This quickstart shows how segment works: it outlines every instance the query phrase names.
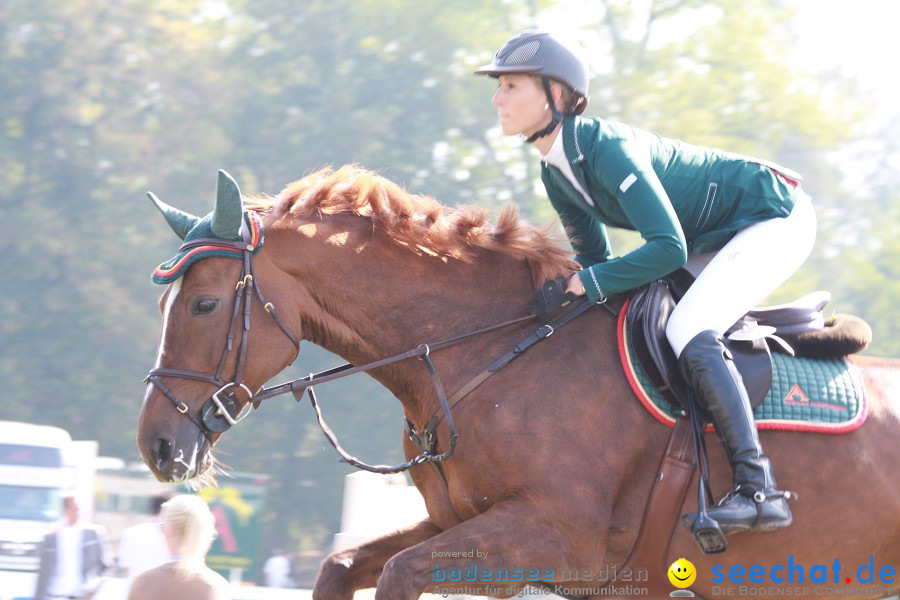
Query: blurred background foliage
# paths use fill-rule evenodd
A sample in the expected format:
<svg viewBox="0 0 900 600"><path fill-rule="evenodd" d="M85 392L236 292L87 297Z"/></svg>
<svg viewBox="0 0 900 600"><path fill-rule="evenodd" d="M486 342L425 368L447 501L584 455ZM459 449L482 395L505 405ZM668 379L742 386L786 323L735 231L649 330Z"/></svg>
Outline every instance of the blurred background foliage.
<svg viewBox="0 0 900 600"><path fill-rule="evenodd" d="M3 279L0 297L0 418L59 425L79 439L99 439L102 454L139 461L134 439L145 374L153 362L160 318L155 301L162 290L149 282L151 268L171 256L179 243L143 196L148 189L175 206L200 215L210 210L217 168L230 170L246 194L277 193L289 182L323 166L356 163L378 170L410 190L453 203L476 203L496 210L512 201L529 220L542 225L555 218L537 182L538 164L532 149L499 133L490 100L495 82L469 75L512 34L568 9L571 34L589 49L593 80L589 113L629 122L667 136L772 159L802 172L820 215L819 245L805 267L771 299L780 302L822 287L833 292L832 309L864 316L876 332L869 354L900 355L900 323L893 308L900 302L900 207L897 188L900 117L872 125L872 104L845 75L798 71L784 58L799 41L792 33L794 6L788 0L583 0L577 3L543 0L459 0L453 3L412 0L39 0L13 0L0 5L0 218L6 233L0 240ZM275 398L223 438L220 456L232 469L272 475L263 546L325 550L339 524L342 477L347 473L323 438L308 408ZM321 389L325 412L348 450L371 462L400 461L400 406L367 377L357 377ZM339 359L306 344L299 365L283 379L332 366ZM640 240L618 233L615 239L621 252Z"/></svg>

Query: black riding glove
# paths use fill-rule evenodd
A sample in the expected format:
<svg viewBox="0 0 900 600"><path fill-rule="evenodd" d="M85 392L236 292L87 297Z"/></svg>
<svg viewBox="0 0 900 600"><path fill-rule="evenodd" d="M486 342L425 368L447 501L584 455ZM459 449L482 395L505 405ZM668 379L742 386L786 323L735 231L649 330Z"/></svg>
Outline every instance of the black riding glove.
<svg viewBox="0 0 900 600"><path fill-rule="evenodd" d="M532 312L537 315L538 319L543 323L549 322L566 307L579 298L576 294L570 292L566 292L566 289L569 277L563 277L545 282L537 292L535 302L532 308Z"/></svg>

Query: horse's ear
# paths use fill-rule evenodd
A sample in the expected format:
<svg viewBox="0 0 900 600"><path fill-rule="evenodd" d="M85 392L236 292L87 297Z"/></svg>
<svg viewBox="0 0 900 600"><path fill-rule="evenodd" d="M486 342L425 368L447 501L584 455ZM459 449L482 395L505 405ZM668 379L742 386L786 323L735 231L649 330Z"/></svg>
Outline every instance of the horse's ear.
<svg viewBox="0 0 900 600"><path fill-rule="evenodd" d="M240 238L240 230L242 222L243 210L240 191L236 182L227 172L219 169L218 174L216 204L212 215L211 226L213 234L220 238L232 240Z"/></svg>
<svg viewBox="0 0 900 600"><path fill-rule="evenodd" d="M148 197L163 215L170 226L177 235L183 240L187 234L201 219L195 216L170 206L159 200L152 192L147 192Z"/></svg>

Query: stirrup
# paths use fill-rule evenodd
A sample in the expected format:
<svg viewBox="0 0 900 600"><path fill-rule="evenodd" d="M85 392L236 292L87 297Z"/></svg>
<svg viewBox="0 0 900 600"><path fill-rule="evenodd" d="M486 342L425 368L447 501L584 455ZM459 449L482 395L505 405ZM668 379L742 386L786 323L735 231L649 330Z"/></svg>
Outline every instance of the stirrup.
<svg viewBox="0 0 900 600"><path fill-rule="evenodd" d="M728 542L718 522L710 517L704 510L698 514L691 528L691 532L697 544L705 554L715 554L725 552L728 548Z"/></svg>

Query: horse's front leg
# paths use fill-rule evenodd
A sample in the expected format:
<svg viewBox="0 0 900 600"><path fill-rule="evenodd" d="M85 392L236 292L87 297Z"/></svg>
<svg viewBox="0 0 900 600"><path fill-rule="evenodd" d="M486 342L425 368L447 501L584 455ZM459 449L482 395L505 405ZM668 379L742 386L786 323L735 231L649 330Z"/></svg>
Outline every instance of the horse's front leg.
<svg viewBox="0 0 900 600"><path fill-rule="evenodd" d="M324 560L314 585L313 600L352 600L355 590L375 587L378 579L387 561L396 554L440 533L440 529L428 518L414 525L383 536L357 546L332 553Z"/></svg>
<svg viewBox="0 0 900 600"><path fill-rule="evenodd" d="M600 522L597 515L580 515L573 521L570 513L565 520L557 519L551 506L539 507L526 500L511 500L493 506L486 512L452 527L394 556L387 561L377 585L375 600L417 600L422 593L487 595L499 598L512 597L530 581L559 581L561 574L572 569L597 568L601 563L605 547L606 524Z"/></svg>

